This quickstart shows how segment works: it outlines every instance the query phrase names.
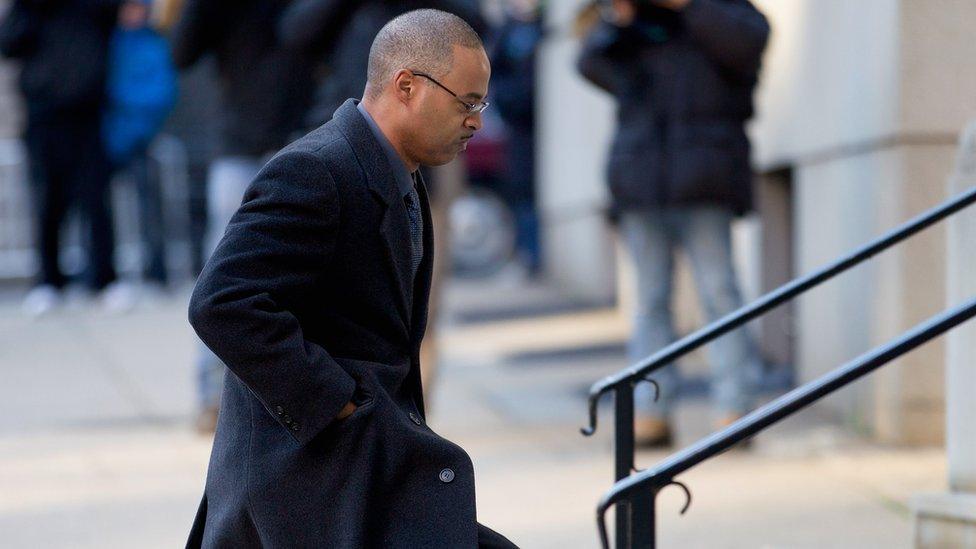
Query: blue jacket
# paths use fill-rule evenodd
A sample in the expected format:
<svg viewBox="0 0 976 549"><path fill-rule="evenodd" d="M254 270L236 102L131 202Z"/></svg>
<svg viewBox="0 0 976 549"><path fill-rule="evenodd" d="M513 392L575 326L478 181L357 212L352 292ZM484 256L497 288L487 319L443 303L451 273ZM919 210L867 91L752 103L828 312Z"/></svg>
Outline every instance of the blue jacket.
<svg viewBox="0 0 976 549"><path fill-rule="evenodd" d="M158 132L176 101L178 87L177 78L166 41L149 27L133 30L117 29L110 41L108 83L108 102L104 123L104 140L109 157L116 163L123 163L138 151L145 148Z"/></svg>

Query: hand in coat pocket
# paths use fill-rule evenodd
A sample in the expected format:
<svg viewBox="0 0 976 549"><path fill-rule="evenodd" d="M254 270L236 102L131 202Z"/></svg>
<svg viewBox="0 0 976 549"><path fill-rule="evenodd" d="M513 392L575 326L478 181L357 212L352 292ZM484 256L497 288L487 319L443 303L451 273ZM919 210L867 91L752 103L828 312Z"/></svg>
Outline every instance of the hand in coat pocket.
<svg viewBox="0 0 976 549"><path fill-rule="evenodd" d="M350 400L337 415L336 419L341 420L347 418L359 407Z"/></svg>

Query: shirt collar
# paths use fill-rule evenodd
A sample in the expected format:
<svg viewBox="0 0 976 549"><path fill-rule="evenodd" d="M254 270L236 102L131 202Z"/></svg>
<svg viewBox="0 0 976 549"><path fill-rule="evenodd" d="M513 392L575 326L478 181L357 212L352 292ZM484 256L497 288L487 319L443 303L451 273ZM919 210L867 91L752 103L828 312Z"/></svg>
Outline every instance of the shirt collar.
<svg viewBox="0 0 976 549"><path fill-rule="evenodd" d="M414 178L401 158L392 145L382 132L372 117L363 106L362 102L359 102L356 107L365 119L372 132L380 144L394 173L398 187L402 196L408 196L414 188Z"/></svg>

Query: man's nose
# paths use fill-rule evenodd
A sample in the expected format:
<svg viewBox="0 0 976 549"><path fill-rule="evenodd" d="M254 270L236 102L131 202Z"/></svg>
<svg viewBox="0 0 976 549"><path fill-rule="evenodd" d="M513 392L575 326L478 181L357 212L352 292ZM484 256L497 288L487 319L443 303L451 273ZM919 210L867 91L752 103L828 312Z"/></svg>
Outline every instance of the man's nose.
<svg viewBox="0 0 976 549"><path fill-rule="evenodd" d="M482 115L480 112L468 116L465 120L465 127L473 131L476 131L481 129L483 125Z"/></svg>

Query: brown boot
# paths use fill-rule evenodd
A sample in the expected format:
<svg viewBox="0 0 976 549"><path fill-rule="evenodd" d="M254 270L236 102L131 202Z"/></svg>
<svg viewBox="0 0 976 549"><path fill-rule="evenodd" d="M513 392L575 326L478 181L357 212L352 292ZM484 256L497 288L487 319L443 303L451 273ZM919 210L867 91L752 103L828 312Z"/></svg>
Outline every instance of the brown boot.
<svg viewBox="0 0 976 549"><path fill-rule="evenodd" d="M635 419L635 447L640 448L666 448L671 446L673 441L672 430L669 422L664 419L652 417L639 417Z"/></svg>

